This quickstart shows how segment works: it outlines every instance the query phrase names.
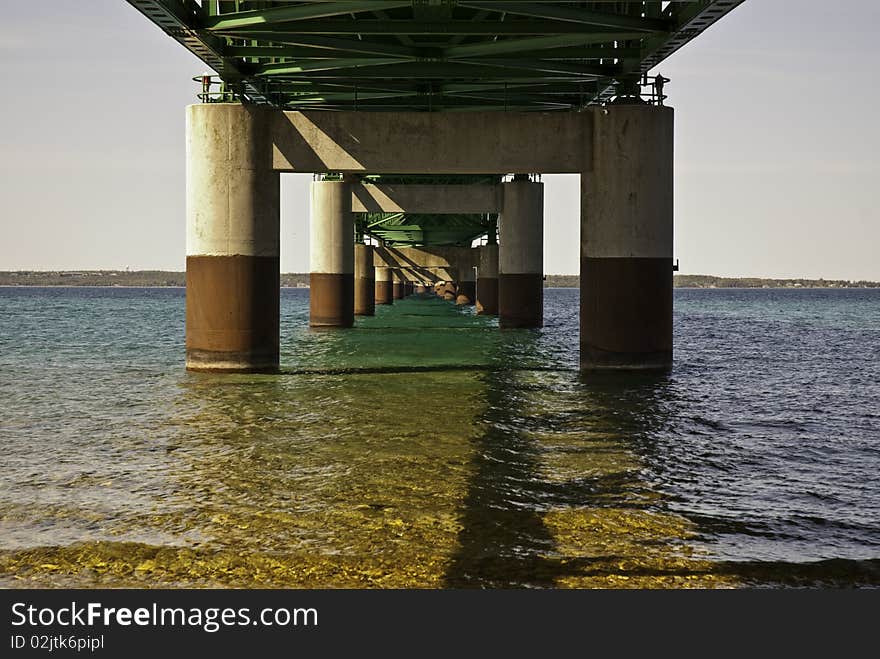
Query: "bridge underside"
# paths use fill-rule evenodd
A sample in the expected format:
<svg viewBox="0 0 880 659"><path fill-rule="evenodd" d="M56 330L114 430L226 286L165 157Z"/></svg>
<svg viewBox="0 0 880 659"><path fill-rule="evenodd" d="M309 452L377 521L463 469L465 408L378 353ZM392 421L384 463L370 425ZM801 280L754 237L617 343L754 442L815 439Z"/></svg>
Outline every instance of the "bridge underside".
<svg viewBox="0 0 880 659"><path fill-rule="evenodd" d="M610 2L568 2L484 0L386 0L293 2L200 0L126 0L216 71L223 86L204 90L211 98L230 100L234 97L286 109L335 109L375 111L572 110L607 101L620 93L633 94L640 77L744 1L738 0Z"/></svg>
<svg viewBox="0 0 880 659"><path fill-rule="evenodd" d="M310 192L310 324L315 327L350 327L356 314L368 314L406 294L408 284L444 286L436 292L499 317L499 327L540 327L543 321L543 173L578 173L581 185L581 366L585 369L663 369L672 364L672 109L663 107L665 78L647 78L647 72L745 0L710 0L621 2L405 0L285 2L204 0L126 0L216 72L199 76L202 104L188 108L187 259L187 367L198 370L273 371L279 360L279 171L316 173ZM438 257L444 249L473 255L442 264L443 276L419 259ZM468 245L482 235L487 239L475 254ZM380 243L378 250L363 242L368 235Z"/></svg>

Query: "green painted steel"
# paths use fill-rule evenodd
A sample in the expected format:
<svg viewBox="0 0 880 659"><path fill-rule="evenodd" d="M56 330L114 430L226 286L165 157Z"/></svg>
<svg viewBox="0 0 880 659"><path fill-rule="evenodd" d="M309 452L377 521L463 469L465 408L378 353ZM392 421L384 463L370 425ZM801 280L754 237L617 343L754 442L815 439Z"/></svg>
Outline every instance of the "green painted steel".
<svg viewBox="0 0 880 659"><path fill-rule="evenodd" d="M421 0L399 1L387 0L296 2L221 0L125 0L214 69L222 86L211 86L203 100L240 100L284 108L373 111L420 111L515 110L570 111L612 99L622 88L631 94L636 80L745 0L611 2L607 0L588 2Z"/></svg>

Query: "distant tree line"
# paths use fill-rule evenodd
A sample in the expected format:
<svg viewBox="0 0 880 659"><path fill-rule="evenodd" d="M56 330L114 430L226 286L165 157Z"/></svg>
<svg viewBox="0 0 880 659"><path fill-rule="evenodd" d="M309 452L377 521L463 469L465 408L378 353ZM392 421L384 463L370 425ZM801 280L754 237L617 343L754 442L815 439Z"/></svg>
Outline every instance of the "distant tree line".
<svg viewBox="0 0 880 659"><path fill-rule="evenodd" d="M880 288L880 282L857 280L795 279L743 278L728 278L706 275L674 275L673 284L676 288ZM562 288L579 286L579 277L575 275L546 275L544 282L546 288Z"/></svg>
<svg viewBox="0 0 880 659"><path fill-rule="evenodd" d="M71 270L67 271L0 271L0 286L119 286L142 287L185 287L185 272L168 271ZM880 282L843 280L808 279L727 278L705 275L674 275L674 286L680 288L880 288ZM544 284L546 288L573 288L579 286L579 275L545 275ZM283 273L281 277L281 287L304 287L309 285L309 273Z"/></svg>

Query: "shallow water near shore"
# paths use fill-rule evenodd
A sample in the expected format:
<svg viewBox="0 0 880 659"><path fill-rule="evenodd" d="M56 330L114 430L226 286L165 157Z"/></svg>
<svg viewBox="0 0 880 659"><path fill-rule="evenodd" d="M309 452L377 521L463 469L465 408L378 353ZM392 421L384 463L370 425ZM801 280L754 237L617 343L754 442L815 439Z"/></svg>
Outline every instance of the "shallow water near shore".
<svg viewBox="0 0 880 659"><path fill-rule="evenodd" d="M667 375L583 375L578 372L578 290L547 289L543 330L498 331L497 321L431 297L409 297L344 331L309 331L307 289L283 289L281 375L216 375L188 373L183 369L184 295L183 289L0 288L0 586L468 587L709 587L880 584L880 290L675 290L676 367Z"/></svg>

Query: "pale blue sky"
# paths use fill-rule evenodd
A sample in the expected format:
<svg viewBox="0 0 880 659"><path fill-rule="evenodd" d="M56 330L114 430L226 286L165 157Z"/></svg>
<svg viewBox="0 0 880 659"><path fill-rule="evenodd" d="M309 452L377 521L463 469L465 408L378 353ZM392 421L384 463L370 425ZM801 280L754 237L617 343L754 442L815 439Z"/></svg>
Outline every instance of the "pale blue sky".
<svg viewBox="0 0 880 659"><path fill-rule="evenodd" d="M750 0L657 69L672 80L667 89L676 112L676 254L683 272L733 276L814 277L880 280L880 221L876 192L880 178L880 86L876 82L880 51L875 33L880 23L880 4L869 0ZM0 32L0 85L5 95L0 120L0 269L130 268L183 270L184 264L184 106L195 101L196 85L190 79L205 67L122 0L43 1L6 4ZM576 176L546 177L545 272L576 273L578 268L578 194ZM283 177L282 271L308 271L307 177Z"/></svg>

